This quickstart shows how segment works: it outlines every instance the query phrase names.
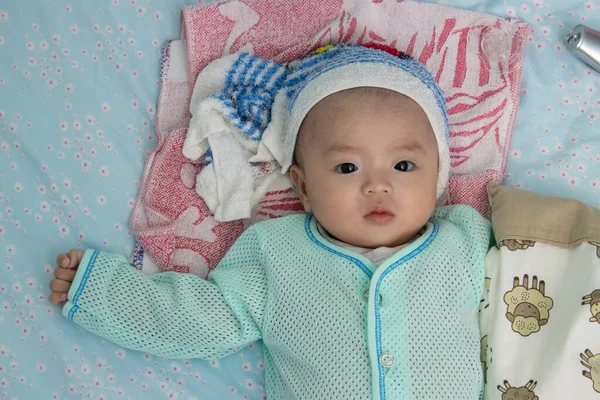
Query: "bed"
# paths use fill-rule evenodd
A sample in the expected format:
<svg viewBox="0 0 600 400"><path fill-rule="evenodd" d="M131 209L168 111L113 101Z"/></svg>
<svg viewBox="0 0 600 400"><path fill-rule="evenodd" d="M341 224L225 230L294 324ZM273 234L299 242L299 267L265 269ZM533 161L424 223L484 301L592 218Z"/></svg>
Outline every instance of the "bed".
<svg viewBox="0 0 600 400"><path fill-rule="evenodd" d="M261 343L256 343L236 354L221 360L167 360L121 348L84 331L62 317L60 310L47 302L48 288L56 255L71 248L90 247L130 255L136 243L129 225L146 156L156 145L155 118L160 79L161 48L166 41L178 37L181 8L197 2L180 0L107 0L100 2L34 1L26 3L10 0L0 3L0 256L0 392L4 398L181 398L264 399L264 385ZM502 3L479 0L458 0L450 5L528 21L532 25L523 70L520 106L504 184L541 193L575 198L598 208L600 200L600 75L572 56L561 42L566 32L580 23L600 30L600 5L596 2L565 2L557 0L506 0Z"/></svg>

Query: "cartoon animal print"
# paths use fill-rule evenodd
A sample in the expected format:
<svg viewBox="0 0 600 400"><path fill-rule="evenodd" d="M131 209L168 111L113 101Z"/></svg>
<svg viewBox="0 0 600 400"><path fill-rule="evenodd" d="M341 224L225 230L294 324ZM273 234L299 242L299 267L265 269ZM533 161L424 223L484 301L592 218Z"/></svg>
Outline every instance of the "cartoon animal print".
<svg viewBox="0 0 600 400"><path fill-rule="evenodd" d="M531 247L535 247L536 242L531 240L511 239L506 239L501 241L497 244L497 248L499 249L504 246L508 248L509 251L525 250Z"/></svg>
<svg viewBox="0 0 600 400"><path fill-rule="evenodd" d="M596 322L600 325L600 289L595 289L591 294L587 295L582 298L582 305L590 305L590 310L592 317L588 320L591 322Z"/></svg>
<svg viewBox="0 0 600 400"><path fill-rule="evenodd" d="M549 311L553 306L553 302L552 298L545 296L545 283L543 280L538 282L538 276L533 276L532 287L528 289L529 279L528 275L524 275L522 285L519 284L519 278L515 277L513 281L513 289L505 293L504 297L504 301L507 305L506 317L512 324L512 329L523 337L539 331L541 326L547 324L549 317Z"/></svg>
<svg viewBox="0 0 600 400"><path fill-rule="evenodd" d="M597 248L596 253L598 258L600 258L600 242L596 242L590 241L589 243Z"/></svg>
<svg viewBox="0 0 600 400"><path fill-rule="evenodd" d="M595 355L588 349L586 349L584 354L580 353L581 360L581 364L587 369L582 371L583 376L589 378L593 383L593 387L596 392L600 393L600 353Z"/></svg>
<svg viewBox="0 0 600 400"><path fill-rule="evenodd" d="M483 370L484 379L484 383L487 384L487 371L488 367L487 366L488 344L488 336L486 335L481 338L480 346L480 360L482 364Z"/></svg>
<svg viewBox="0 0 600 400"><path fill-rule="evenodd" d="M479 309L479 313L489 308L489 294L491 283L491 278L485 276L484 281L484 289L482 294L482 298L480 300Z"/></svg>
<svg viewBox="0 0 600 400"><path fill-rule="evenodd" d="M525 386L517 388L512 387L506 379L503 386L498 385L497 387L499 391L503 393L501 399L504 400L539 400L539 397L535 395L534 390L537 385L537 381L530 380Z"/></svg>

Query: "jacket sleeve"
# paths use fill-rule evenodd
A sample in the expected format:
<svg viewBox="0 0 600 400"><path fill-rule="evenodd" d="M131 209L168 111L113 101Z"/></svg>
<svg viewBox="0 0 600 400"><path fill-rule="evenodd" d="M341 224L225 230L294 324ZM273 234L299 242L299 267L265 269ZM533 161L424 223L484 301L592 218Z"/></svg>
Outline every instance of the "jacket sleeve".
<svg viewBox="0 0 600 400"><path fill-rule="evenodd" d="M87 330L124 347L168 358L200 358L207 359L220 358L236 352L245 346L261 338L261 327L267 296L267 283L259 241L254 230L250 227L240 238L206 280L191 274L168 272L146 275L130 266L125 257L93 250L86 251L68 295L68 300L63 309L64 315Z"/></svg>

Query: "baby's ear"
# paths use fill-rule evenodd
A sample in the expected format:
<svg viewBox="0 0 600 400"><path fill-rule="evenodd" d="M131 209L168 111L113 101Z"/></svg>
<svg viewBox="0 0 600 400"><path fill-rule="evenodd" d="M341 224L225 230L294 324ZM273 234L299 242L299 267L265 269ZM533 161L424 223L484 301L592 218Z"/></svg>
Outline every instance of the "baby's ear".
<svg viewBox="0 0 600 400"><path fill-rule="evenodd" d="M306 189L306 185L305 176L302 168L295 164L290 167L289 173L291 181L297 192L306 212L311 212L312 210L309 200L308 194Z"/></svg>

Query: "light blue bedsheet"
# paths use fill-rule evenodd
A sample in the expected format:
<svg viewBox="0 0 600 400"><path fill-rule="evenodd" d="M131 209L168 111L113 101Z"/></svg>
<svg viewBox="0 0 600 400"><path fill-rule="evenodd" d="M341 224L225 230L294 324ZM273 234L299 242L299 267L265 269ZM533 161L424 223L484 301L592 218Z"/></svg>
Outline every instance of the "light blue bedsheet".
<svg viewBox="0 0 600 400"><path fill-rule="evenodd" d="M153 124L158 91L160 46L167 40L178 37L180 9L195 2L188 0L21 1L3 0L0 4L0 393L1 399L94 398L262 399L264 391L261 343L220 361L164 360L120 348L82 330L62 317L59 310L47 303L48 286L56 254L74 247L93 247L130 255L134 241L127 226L146 152L155 147ZM600 203L600 74L592 71L565 50L561 40L569 28L581 22L600 30L600 4L591 1L537 0L495 2L467 0L450 2L454 6L525 19L534 25L524 69L523 93L506 183L543 193L573 197L599 207Z"/></svg>

